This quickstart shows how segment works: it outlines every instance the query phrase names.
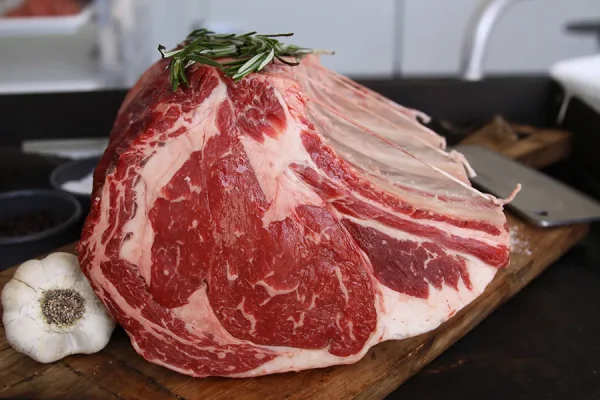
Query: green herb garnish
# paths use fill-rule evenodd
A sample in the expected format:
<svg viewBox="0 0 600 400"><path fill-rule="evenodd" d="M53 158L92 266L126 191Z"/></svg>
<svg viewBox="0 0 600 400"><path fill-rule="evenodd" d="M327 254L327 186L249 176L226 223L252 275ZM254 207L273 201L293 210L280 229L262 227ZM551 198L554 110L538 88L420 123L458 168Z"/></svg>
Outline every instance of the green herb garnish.
<svg viewBox="0 0 600 400"><path fill-rule="evenodd" d="M305 55L313 53L324 53L333 54L333 52L305 48L294 45L285 45L274 38L281 37L290 37L294 33L270 34L259 34L252 32L241 35L233 34L218 34L203 28L190 33L180 48L168 52L164 46L159 45L158 49L163 59L170 57L171 61L167 67L170 71L170 80L173 91L177 90L181 83L189 84L185 74L185 69L196 62L219 68L235 81L239 81L250 73L259 71L276 59L285 64L295 67ZM222 63L215 60L229 57L231 60ZM282 57L292 57L295 61L286 60Z"/></svg>

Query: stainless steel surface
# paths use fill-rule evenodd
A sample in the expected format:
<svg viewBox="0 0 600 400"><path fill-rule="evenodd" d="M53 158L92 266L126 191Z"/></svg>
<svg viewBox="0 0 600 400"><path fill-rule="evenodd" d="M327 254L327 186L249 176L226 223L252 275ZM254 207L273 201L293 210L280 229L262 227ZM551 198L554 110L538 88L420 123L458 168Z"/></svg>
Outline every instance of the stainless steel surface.
<svg viewBox="0 0 600 400"><path fill-rule="evenodd" d="M474 187L501 198L507 198L519 182L522 186L520 191L513 200L506 207L534 225L542 227L546 227L588 222L600 220L600 203L572 188L542 173L481 146L465 146L455 146L453 149L463 154L477 174L471 181Z"/></svg>
<svg viewBox="0 0 600 400"><path fill-rule="evenodd" d="M463 79L474 81L482 79L484 73L483 69L489 38L494 27L503 13L509 6L524 0L486 0L481 2L471 19L467 28L462 47L460 73Z"/></svg>

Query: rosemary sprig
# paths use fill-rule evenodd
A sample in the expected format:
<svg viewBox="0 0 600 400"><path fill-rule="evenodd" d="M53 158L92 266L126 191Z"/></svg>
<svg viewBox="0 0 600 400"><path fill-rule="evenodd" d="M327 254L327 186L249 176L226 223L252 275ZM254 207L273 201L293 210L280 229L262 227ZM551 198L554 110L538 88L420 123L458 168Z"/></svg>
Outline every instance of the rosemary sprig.
<svg viewBox="0 0 600 400"><path fill-rule="evenodd" d="M294 45L286 45L277 40L278 37L290 37L294 33L268 34L259 34L251 32L242 35L232 34L217 34L204 28L192 31L181 46L174 50L168 52L164 46L159 45L158 49L163 59L167 58L172 59L167 67L170 71L170 81L174 92L182 83L189 84L184 70L195 63L199 63L219 68L224 71L225 75L229 76L235 81L239 81L251 73L262 70L265 66L277 60L285 64L292 66L298 65L300 60L309 53L324 53L333 54L333 52L305 48ZM223 62L216 61L226 58L231 60ZM283 58L291 57L293 61Z"/></svg>

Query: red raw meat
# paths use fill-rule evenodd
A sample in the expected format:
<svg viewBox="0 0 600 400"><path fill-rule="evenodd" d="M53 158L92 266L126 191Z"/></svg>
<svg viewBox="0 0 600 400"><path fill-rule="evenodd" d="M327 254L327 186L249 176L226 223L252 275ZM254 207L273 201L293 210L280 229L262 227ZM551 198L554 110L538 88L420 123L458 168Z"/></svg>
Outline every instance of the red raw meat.
<svg viewBox="0 0 600 400"><path fill-rule="evenodd" d="M24 2L4 13L3 17L13 18L34 17L43 17L68 16L78 14L81 10L78 0L25 0Z"/></svg>
<svg viewBox="0 0 600 400"><path fill-rule="evenodd" d="M103 303L130 337L135 350L148 360L188 375L244 377L357 362L376 343L414 336L436 328L482 292L498 270L509 263L509 236L502 201L472 189L468 179L469 168L461 154L446 152L444 139L418 122L423 114L403 107L322 66L316 56L307 56L297 68L276 63L235 83L216 68L195 64L187 70L191 87L172 92L165 69L167 60L160 61L147 70L125 98L113 127L108 147L95 172L92 205L78 246L80 265Z"/></svg>

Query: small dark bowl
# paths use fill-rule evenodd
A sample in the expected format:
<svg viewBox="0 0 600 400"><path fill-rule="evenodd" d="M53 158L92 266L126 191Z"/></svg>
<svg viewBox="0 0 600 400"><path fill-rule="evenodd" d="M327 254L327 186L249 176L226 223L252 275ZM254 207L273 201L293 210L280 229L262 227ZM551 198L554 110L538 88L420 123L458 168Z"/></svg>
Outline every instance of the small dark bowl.
<svg viewBox="0 0 600 400"><path fill-rule="evenodd" d="M51 187L58 190L71 194L79 201L82 207L82 212L84 216L88 214L90 206L90 200L91 194L85 194L68 191L62 188L63 184L69 181L79 180L85 177L94 171L100 159L100 156L93 157L70 161L59 166L52 171L49 178Z"/></svg>
<svg viewBox="0 0 600 400"><path fill-rule="evenodd" d="M23 190L0 193L0 218L6 218L29 212L43 211L55 217L60 217L62 222L44 230L19 236L0 236L0 270L9 267L54 250L78 239L80 232L80 224L82 217L82 207L75 197L65 192L50 190Z"/></svg>

